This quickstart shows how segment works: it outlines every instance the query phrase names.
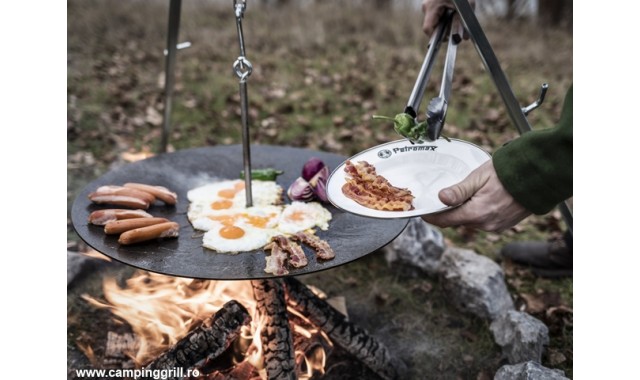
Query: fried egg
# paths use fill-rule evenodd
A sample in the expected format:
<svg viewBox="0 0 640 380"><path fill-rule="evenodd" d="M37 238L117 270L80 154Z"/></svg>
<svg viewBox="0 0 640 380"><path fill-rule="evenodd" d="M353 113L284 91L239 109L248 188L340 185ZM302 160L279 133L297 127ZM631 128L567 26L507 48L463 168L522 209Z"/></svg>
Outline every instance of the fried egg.
<svg viewBox="0 0 640 380"><path fill-rule="evenodd" d="M209 249L225 253L233 253L256 250L268 244L273 236L280 234L291 234L317 227L326 230L332 214L319 203L294 202L289 205L281 206L283 189L273 181L252 181L252 189L253 207L245 208L246 198L243 180L225 180L190 190L187 194L190 203L187 215L194 228L206 232L203 237L203 246Z"/></svg>
<svg viewBox="0 0 640 380"><path fill-rule="evenodd" d="M194 209L193 218L189 218L195 229L207 231L216 226L216 223L224 223L228 224L241 223L246 223L254 227L263 229L274 228L277 224L278 218L282 210L282 206L257 206L246 209L238 209L220 210L218 211L205 209L196 214Z"/></svg>
<svg viewBox="0 0 640 380"><path fill-rule="evenodd" d="M199 187L189 191L187 197L191 203L187 215L189 220L193 223L204 216L226 214L231 210L245 210L246 200L246 194L244 181L240 180L227 180ZM273 181L252 181L252 198L254 207L270 206L282 203L282 199L283 189Z"/></svg>
<svg viewBox="0 0 640 380"><path fill-rule="evenodd" d="M323 230L328 230L328 223L332 217L331 213L318 202L311 202L307 203L295 201L288 205L287 204L279 218L277 229L281 232L287 234L292 234L312 228L316 226Z"/></svg>
<svg viewBox="0 0 640 380"><path fill-rule="evenodd" d="M270 228L259 228L243 221L236 221L232 224L224 222L213 221L213 224L209 230L203 237L203 246L216 251L227 253L235 253L256 250L266 245L271 239L274 234L275 230Z"/></svg>

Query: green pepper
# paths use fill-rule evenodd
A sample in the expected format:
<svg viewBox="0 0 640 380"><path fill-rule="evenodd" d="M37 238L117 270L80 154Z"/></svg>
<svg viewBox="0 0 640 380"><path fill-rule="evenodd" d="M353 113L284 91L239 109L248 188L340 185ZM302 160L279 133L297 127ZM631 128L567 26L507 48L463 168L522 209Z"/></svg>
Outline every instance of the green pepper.
<svg viewBox="0 0 640 380"><path fill-rule="evenodd" d="M427 125L426 121L419 123L410 115L406 113L400 113L393 118L385 116L373 115L373 119L379 119L390 120L394 122L394 130L402 136L409 139L412 143L423 143L423 138L427 132Z"/></svg>
<svg viewBox="0 0 640 380"><path fill-rule="evenodd" d="M375 115L372 116L373 119L377 119L390 120L394 122L394 130L402 136L408 139L413 143L421 144L426 141L428 141L427 134L428 125L427 120L419 123L410 115L406 113L400 113L393 118L385 116ZM440 136L450 143L452 141L446 136L442 134Z"/></svg>
<svg viewBox="0 0 640 380"><path fill-rule="evenodd" d="M265 169L252 169L251 174L252 180L269 181L275 181L278 175L285 173L283 171L270 168ZM243 179L245 178L245 173L243 169L240 173L240 178Z"/></svg>

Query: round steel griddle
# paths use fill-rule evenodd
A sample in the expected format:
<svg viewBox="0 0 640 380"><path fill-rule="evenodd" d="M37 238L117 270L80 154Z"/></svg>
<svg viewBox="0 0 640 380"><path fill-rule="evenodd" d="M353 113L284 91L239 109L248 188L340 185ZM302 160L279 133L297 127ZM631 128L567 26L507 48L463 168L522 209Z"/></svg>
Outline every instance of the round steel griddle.
<svg viewBox="0 0 640 380"><path fill-rule="evenodd" d="M164 274L184 277L221 280L271 278L278 277L264 272L266 254L264 250L239 253L234 255L219 253L202 247L202 232L194 230L187 218L189 202L185 195L190 189L222 179L237 179L243 166L241 145L232 145L190 149L161 155L126 165L109 172L87 185L76 198L72 207L72 223L79 236L91 247L116 260L142 269ZM178 205L167 206L158 201L146 211L157 217L164 217L180 224L180 237L125 246L117 244L118 237L105 235L102 226L95 226L88 223L88 215L94 210L114 207L106 205L95 205L88 198L88 194L103 185L121 185L127 182L136 182L165 186L178 194ZM328 242L337 255L333 260L318 262L312 250L307 247L303 248L309 259L308 265L300 269L289 268L289 275L300 275L328 269L356 260L382 247L397 237L407 224L409 219L384 220L362 217L339 210L331 205L325 204L333 216L327 231L317 230L317 235ZM311 157L319 157L332 169L340 165L346 158L339 155L298 148L255 145L251 147L253 168L275 168L285 171L276 181L285 189L300 175L303 164Z"/></svg>

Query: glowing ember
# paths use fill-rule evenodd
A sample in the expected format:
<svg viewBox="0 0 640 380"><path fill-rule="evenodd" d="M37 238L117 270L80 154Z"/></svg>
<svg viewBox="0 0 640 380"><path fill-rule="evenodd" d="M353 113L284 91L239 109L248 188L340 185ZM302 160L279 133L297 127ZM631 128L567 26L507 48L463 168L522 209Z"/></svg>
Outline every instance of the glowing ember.
<svg viewBox="0 0 640 380"><path fill-rule="evenodd" d="M140 342L138 352L127 353L138 366L142 366L175 344L200 322L220 310L224 304L231 300L239 302L248 310L253 319L249 327L244 327L239 338L234 347L246 361L257 369L263 378L267 377L263 368L263 353L260 334L264 321L259 318L253 294L253 289L250 281L207 281L173 277L140 271L127 281L125 287L121 288L113 278L106 278L103 285L105 301L101 301L86 295L82 297L96 307L106 308L130 325ZM296 321L290 323L295 336L306 341L300 348L296 347L295 355L299 370L297 375L301 379L309 379L315 373L324 373L326 355L323 346L332 347L329 338L300 314L289 308L289 311Z"/></svg>

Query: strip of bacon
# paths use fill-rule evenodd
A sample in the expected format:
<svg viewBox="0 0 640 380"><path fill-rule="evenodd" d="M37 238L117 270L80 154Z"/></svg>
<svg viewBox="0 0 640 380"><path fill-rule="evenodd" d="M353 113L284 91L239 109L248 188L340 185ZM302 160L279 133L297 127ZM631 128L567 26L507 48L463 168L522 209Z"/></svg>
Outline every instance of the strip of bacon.
<svg viewBox="0 0 640 380"><path fill-rule="evenodd" d="M349 198L366 207L379 210L396 211L405 211L413 209L412 204L414 197L408 189L399 188L391 185L387 179L377 174L375 168L366 161L361 161L354 165L349 159L345 165L345 171L347 174L347 179L342 188L343 194Z"/></svg>
<svg viewBox="0 0 640 380"><path fill-rule="evenodd" d="M312 248L315 251L318 258L324 260L329 260L335 258L335 253L328 243L314 235L303 232L297 232L292 238L301 242Z"/></svg>
<svg viewBox="0 0 640 380"><path fill-rule="evenodd" d="M306 266L308 263L307 257L301 247L296 243L290 240L286 237L282 235L272 237L272 241L275 242L282 249L289 254L289 264L294 267L298 268Z"/></svg>
<svg viewBox="0 0 640 380"><path fill-rule="evenodd" d="M266 257L266 266L264 270L266 273L270 273L276 275L285 275L289 273L285 266L287 255L285 251L274 241L273 241L263 248L271 251L271 255Z"/></svg>
<svg viewBox="0 0 640 380"><path fill-rule="evenodd" d="M392 200L388 198L382 198L353 183L347 182L342 186L342 192L349 198L366 207L379 210L392 211L406 211L411 209L411 204L403 200Z"/></svg>

